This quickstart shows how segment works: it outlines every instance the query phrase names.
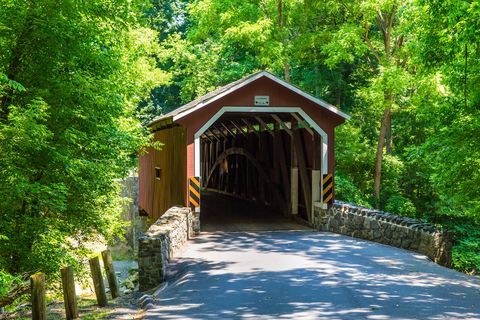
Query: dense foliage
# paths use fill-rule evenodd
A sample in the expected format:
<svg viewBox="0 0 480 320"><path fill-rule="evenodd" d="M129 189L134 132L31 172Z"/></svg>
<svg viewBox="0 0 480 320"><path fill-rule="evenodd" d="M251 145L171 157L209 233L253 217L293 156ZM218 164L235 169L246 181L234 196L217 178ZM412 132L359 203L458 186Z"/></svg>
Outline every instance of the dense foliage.
<svg viewBox="0 0 480 320"><path fill-rule="evenodd" d="M256 71L266 69L339 107L352 115L352 119L337 130L337 163L336 188L337 198L425 220L451 229L455 239L454 266L462 271L479 272L480 265L480 1L434 0L247 0L60 0L0 0L0 297L9 285L20 282L25 273L41 270L49 274L85 255L84 241L98 234L111 238L121 227L118 216L121 201L114 179L124 176L135 164L135 153L150 140L139 122L177 107L217 87Z"/></svg>
<svg viewBox="0 0 480 320"><path fill-rule="evenodd" d="M171 76L171 83L154 90L157 112L170 110L219 86L258 70L267 69L338 106L352 115L352 119L337 130L337 165L336 188L337 198L369 206L375 206L394 213L418 218L451 228L455 239L454 266L462 271L475 272L480 271L480 153L480 44L480 1L394 0L315 1L303 0L178 0L165 2L159 0L151 12L154 17L162 17L163 25L162 33L159 66Z"/></svg>
<svg viewBox="0 0 480 320"><path fill-rule="evenodd" d="M122 226L119 217L121 201L114 179L123 177L136 165L135 158L140 146L149 143L149 137L135 116L138 102L148 97L152 88L165 82L167 76L156 68L154 54L158 47L157 32L148 26L145 16L146 5L140 1L110 0L76 1L72 0L51 0L31 1L0 0L0 274L1 294L20 275L40 270L50 275L66 264L75 264L86 252L83 244L94 235L102 235L109 240Z"/></svg>

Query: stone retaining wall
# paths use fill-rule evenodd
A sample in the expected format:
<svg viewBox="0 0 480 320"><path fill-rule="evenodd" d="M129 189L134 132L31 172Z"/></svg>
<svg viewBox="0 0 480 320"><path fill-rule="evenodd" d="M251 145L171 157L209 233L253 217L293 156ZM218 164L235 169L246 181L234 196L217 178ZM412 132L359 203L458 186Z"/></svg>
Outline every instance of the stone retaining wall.
<svg viewBox="0 0 480 320"><path fill-rule="evenodd" d="M139 264L139 288L141 292L155 287L164 281L168 261L179 252L193 234L193 226L194 218L190 208L182 207L173 207L168 210L148 229L144 236L139 238L138 264Z"/></svg>
<svg viewBox="0 0 480 320"><path fill-rule="evenodd" d="M450 267L451 263L451 253L452 243L450 234L431 225L427 224L415 219L401 217L388 213L336 201L330 209L322 209L320 203L315 203L313 219L313 226L321 231L327 231L364 239L418 252L424 254L438 264Z"/></svg>
<svg viewBox="0 0 480 320"><path fill-rule="evenodd" d="M138 236L144 233L147 227L147 217L139 216L138 209L138 176L132 176L134 175L123 178L115 181L121 185L121 196L130 200L123 205L122 216L123 220L128 223L125 229L124 238L125 236L125 241L118 239L115 244L111 249L113 252L117 252L120 254L125 253L125 249L130 255L130 252L135 255L138 253Z"/></svg>

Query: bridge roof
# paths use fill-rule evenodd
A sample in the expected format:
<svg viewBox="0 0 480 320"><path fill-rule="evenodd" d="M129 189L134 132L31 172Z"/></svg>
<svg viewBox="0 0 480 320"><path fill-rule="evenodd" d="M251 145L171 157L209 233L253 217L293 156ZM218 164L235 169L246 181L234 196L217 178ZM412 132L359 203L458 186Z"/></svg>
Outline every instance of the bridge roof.
<svg viewBox="0 0 480 320"><path fill-rule="evenodd" d="M321 107L345 119L350 119L350 116L340 110L331 104L321 99L315 97L295 86L285 81L266 71L260 71L228 84L204 95L170 112L164 115L157 117L147 125L152 126L160 122L169 120L174 122L179 119L206 106L211 103L263 77L268 78L279 84L311 101Z"/></svg>

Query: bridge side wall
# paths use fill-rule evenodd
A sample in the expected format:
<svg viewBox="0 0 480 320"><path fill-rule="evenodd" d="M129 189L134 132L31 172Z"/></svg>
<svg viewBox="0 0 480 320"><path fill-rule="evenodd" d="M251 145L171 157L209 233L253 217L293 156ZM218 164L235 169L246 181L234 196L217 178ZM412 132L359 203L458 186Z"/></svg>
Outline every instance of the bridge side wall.
<svg viewBox="0 0 480 320"><path fill-rule="evenodd" d="M186 174L186 129L179 126L162 128L154 133L154 141L162 143L161 149L146 148L147 153L139 155L139 208L140 212L147 213L151 220L155 221L167 211L171 207L177 205L185 205L185 194L187 177Z"/></svg>
<svg viewBox="0 0 480 320"><path fill-rule="evenodd" d="M415 219L401 217L388 213L336 201L330 209L322 209L320 203L316 203L314 207L313 226L320 231L327 231L381 243L400 248L415 251L424 254L436 263L449 267L451 266L451 256L452 242L450 234L446 231L441 230Z"/></svg>
<svg viewBox="0 0 480 320"><path fill-rule="evenodd" d="M193 236L194 228L194 224L192 212L190 208L182 207L173 207L168 210L148 229L144 236L139 238L138 264L139 264L139 286L140 291L144 291L156 287L164 281L168 263L172 257L178 253L186 243L189 238Z"/></svg>

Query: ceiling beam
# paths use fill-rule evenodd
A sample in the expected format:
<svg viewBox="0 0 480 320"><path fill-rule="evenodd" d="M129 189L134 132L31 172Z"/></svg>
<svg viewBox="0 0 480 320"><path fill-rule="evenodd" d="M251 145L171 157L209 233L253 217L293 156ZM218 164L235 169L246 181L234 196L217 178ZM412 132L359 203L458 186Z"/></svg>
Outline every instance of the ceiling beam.
<svg viewBox="0 0 480 320"><path fill-rule="evenodd" d="M292 132L282 120L275 114L271 114L271 116L285 131L291 136L292 136Z"/></svg>
<svg viewBox="0 0 480 320"><path fill-rule="evenodd" d="M261 117L257 116L254 117L260 125L260 127L267 131L268 132L273 136L274 136L274 133L270 130L269 129L267 125L263 120Z"/></svg>
<svg viewBox="0 0 480 320"><path fill-rule="evenodd" d="M224 131L218 128L219 127L214 126L213 128L217 130L219 133L220 131L220 133L224 138L228 138L228 136L223 132Z"/></svg>
<svg viewBox="0 0 480 320"><path fill-rule="evenodd" d="M223 123L221 123L221 127L222 125L226 130L227 132L233 136L237 136Z"/></svg>
<svg viewBox="0 0 480 320"><path fill-rule="evenodd" d="M205 132L208 133L210 133L216 140L220 141L220 139L214 132L209 129Z"/></svg>
<svg viewBox="0 0 480 320"><path fill-rule="evenodd" d="M237 128L237 132L240 131L242 135L246 136L246 135L242 128L239 126L232 120L231 123Z"/></svg>
<svg viewBox="0 0 480 320"><path fill-rule="evenodd" d="M295 113L291 113L291 114L306 130L309 134L313 136L314 134L314 132L313 131L303 119L303 118L299 116Z"/></svg>
<svg viewBox="0 0 480 320"><path fill-rule="evenodd" d="M258 135L258 133L250 122L245 119L242 118L241 120L245 123L249 130L255 134L257 137Z"/></svg>
<svg viewBox="0 0 480 320"><path fill-rule="evenodd" d="M206 139L212 143L213 143L213 139L212 141L210 138L205 132L202 136L203 139Z"/></svg>

